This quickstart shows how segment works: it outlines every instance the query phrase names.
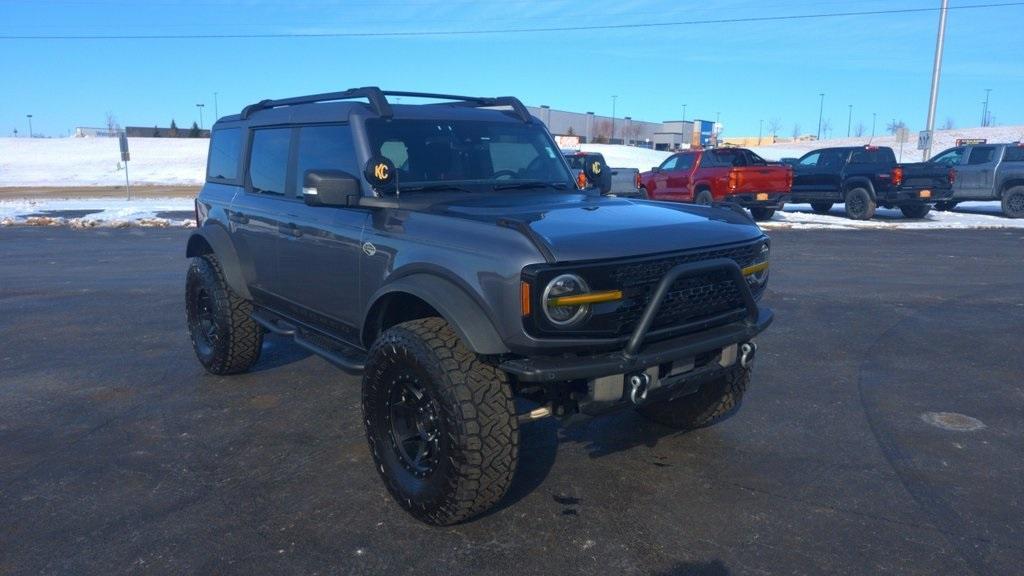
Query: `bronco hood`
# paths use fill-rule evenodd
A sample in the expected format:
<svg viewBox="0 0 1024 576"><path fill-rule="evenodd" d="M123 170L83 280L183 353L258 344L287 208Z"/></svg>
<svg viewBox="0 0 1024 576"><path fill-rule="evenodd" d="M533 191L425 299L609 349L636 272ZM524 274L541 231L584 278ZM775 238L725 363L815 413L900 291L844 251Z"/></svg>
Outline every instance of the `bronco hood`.
<svg viewBox="0 0 1024 576"><path fill-rule="evenodd" d="M557 194L488 194L435 205L432 210L447 215L516 228L529 235L549 252L549 259L559 262L592 260L679 251L751 240L761 236L761 230L746 216L729 209L567 193Z"/></svg>

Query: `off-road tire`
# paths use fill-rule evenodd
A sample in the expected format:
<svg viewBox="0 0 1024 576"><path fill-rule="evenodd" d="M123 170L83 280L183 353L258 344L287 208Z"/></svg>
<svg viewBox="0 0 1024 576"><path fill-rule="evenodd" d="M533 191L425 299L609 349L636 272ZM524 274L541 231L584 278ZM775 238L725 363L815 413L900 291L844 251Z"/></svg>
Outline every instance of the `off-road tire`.
<svg viewBox="0 0 1024 576"><path fill-rule="evenodd" d="M845 196L845 206L847 217L854 220L869 220L874 216L877 206L876 202L872 198L868 190L862 187L858 187L848 191Z"/></svg>
<svg viewBox="0 0 1024 576"><path fill-rule="evenodd" d="M513 398L506 374L483 362L463 344L452 328L441 318L426 318L399 324L385 331L371 346L362 385L362 406L366 433L374 463L388 490L400 505L420 521L435 525L450 525L466 520L491 508L501 500L510 486L517 463L519 434ZM394 440L390 400L394 390L406 390L410 383L421 392L419 399L437 419L431 419L435 441L428 456L437 461L433 468L426 472L411 467Z"/></svg>
<svg viewBox="0 0 1024 576"><path fill-rule="evenodd" d="M954 209L959 202L953 201L944 201L942 202L937 202L935 205L935 209L939 211L950 211Z"/></svg>
<svg viewBox="0 0 1024 576"><path fill-rule="evenodd" d="M234 292L227 284L221 267L215 255L209 254L192 258L186 277L186 318L193 347L200 362L208 372L218 375L236 374L246 371L259 360L263 338L263 329L251 318L252 304Z"/></svg>
<svg viewBox="0 0 1024 576"><path fill-rule="evenodd" d="M651 200L650 195L649 195L647 190L644 186L640 186L638 189L639 197L645 200Z"/></svg>
<svg viewBox="0 0 1024 576"><path fill-rule="evenodd" d="M931 205L927 204L910 204L908 205L904 205L899 207L905 218L912 219L923 219L931 210Z"/></svg>
<svg viewBox="0 0 1024 576"><path fill-rule="evenodd" d="M711 205L714 201L711 191L705 189L697 192L694 199L694 204L705 205Z"/></svg>
<svg viewBox="0 0 1024 576"><path fill-rule="evenodd" d="M752 216L755 221L765 221L770 220L776 211L777 210L773 208L753 207L750 210Z"/></svg>
<svg viewBox="0 0 1024 576"><path fill-rule="evenodd" d="M1002 195L1001 207L1004 215L1010 218L1024 218L1024 186L1020 185L1007 188Z"/></svg>
<svg viewBox="0 0 1024 576"><path fill-rule="evenodd" d="M813 212L817 214L828 214L833 206L834 202L811 202L810 204Z"/></svg>
<svg viewBox="0 0 1024 576"><path fill-rule="evenodd" d="M702 384L697 392L670 401L656 402L641 405L637 409L642 416L661 425L682 430L694 429L712 425L739 407L750 380L750 369L738 367L720 377Z"/></svg>

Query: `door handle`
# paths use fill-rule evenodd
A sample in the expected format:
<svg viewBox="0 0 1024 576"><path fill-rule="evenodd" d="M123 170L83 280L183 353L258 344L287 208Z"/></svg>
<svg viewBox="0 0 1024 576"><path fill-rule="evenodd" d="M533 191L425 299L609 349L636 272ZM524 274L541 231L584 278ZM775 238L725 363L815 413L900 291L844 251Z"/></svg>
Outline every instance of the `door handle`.
<svg viewBox="0 0 1024 576"><path fill-rule="evenodd" d="M234 212L230 212L228 216L229 221L241 224L246 224L249 222L249 218L240 213Z"/></svg>
<svg viewBox="0 0 1024 576"><path fill-rule="evenodd" d="M301 237L303 233L294 223L283 223L278 225L278 229L279 233L289 236L294 237Z"/></svg>

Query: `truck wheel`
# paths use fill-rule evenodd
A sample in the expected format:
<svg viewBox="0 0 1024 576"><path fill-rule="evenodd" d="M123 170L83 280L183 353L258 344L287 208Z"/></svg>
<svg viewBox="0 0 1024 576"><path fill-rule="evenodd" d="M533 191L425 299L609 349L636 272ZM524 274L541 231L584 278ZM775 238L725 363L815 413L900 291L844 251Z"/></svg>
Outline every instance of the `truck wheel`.
<svg viewBox="0 0 1024 576"><path fill-rule="evenodd" d="M263 337L263 329L251 319L252 303L237 294L227 285L219 262L213 254L192 258L186 279L186 309L187 323L194 350L201 364L211 373L219 375L240 373L249 369L259 359Z"/></svg>
<svg viewBox="0 0 1024 576"><path fill-rule="evenodd" d="M939 202L935 204L935 209L941 211L950 211L954 209L959 202L953 201L945 201L943 202Z"/></svg>
<svg viewBox="0 0 1024 576"><path fill-rule="evenodd" d="M914 219L920 219L925 217L931 210L931 206L928 204L913 204L909 205L904 205L899 207L905 218Z"/></svg>
<svg viewBox="0 0 1024 576"><path fill-rule="evenodd" d="M696 393L668 401L641 405L637 409L642 416L659 424L678 429L693 429L711 425L728 413L739 406L750 379L750 368L737 368L714 380L702 384Z"/></svg>
<svg viewBox="0 0 1024 576"><path fill-rule="evenodd" d="M433 525L449 525L468 519L493 507L505 494L512 480L518 456L518 424L506 374L483 362L463 344L449 325L439 317L404 322L385 331L371 347L362 386L362 407L368 442L376 467L387 488L400 505L419 520Z"/></svg>
<svg viewBox="0 0 1024 576"><path fill-rule="evenodd" d="M1024 186L1018 185L1005 190L1002 196L1002 210L1005 216L1012 218L1024 218Z"/></svg>
<svg viewBox="0 0 1024 576"><path fill-rule="evenodd" d="M847 192L845 199L845 207L848 218L856 220L868 220L873 217L877 206L867 189L858 187Z"/></svg>
<svg viewBox="0 0 1024 576"><path fill-rule="evenodd" d="M709 190L701 190L696 194L694 202L700 205L710 205L714 202L712 194Z"/></svg>
<svg viewBox="0 0 1024 576"><path fill-rule="evenodd" d="M833 202L811 202L810 204L814 213L821 214L828 214L833 206Z"/></svg>
<svg viewBox="0 0 1024 576"><path fill-rule="evenodd" d="M650 200L651 199L646 188L642 186L641 185L638 189L639 196L644 199L646 200Z"/></svg>
<svg viewBox="0 0 1024 576"><path fill-rule="evenodd" d="M763 221L770 220L774 214L776 210L774 208L752 207L750 210L751 214L755 221Z"/></svg>

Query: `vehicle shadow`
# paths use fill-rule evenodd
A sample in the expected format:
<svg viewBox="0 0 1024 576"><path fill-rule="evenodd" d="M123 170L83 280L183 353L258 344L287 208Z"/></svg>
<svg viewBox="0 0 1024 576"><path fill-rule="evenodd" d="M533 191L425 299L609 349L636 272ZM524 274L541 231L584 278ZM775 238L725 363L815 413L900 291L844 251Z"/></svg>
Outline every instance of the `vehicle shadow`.
<svg viewBox="0 0 1024 576"><path fill-rule="evenodd" d="M250 372L257 373L285 366L308 358L312 353L293 342L291 338L276 335L268 332L264 337L263 345L261 349L259 361L251 368Z"/></svg>

